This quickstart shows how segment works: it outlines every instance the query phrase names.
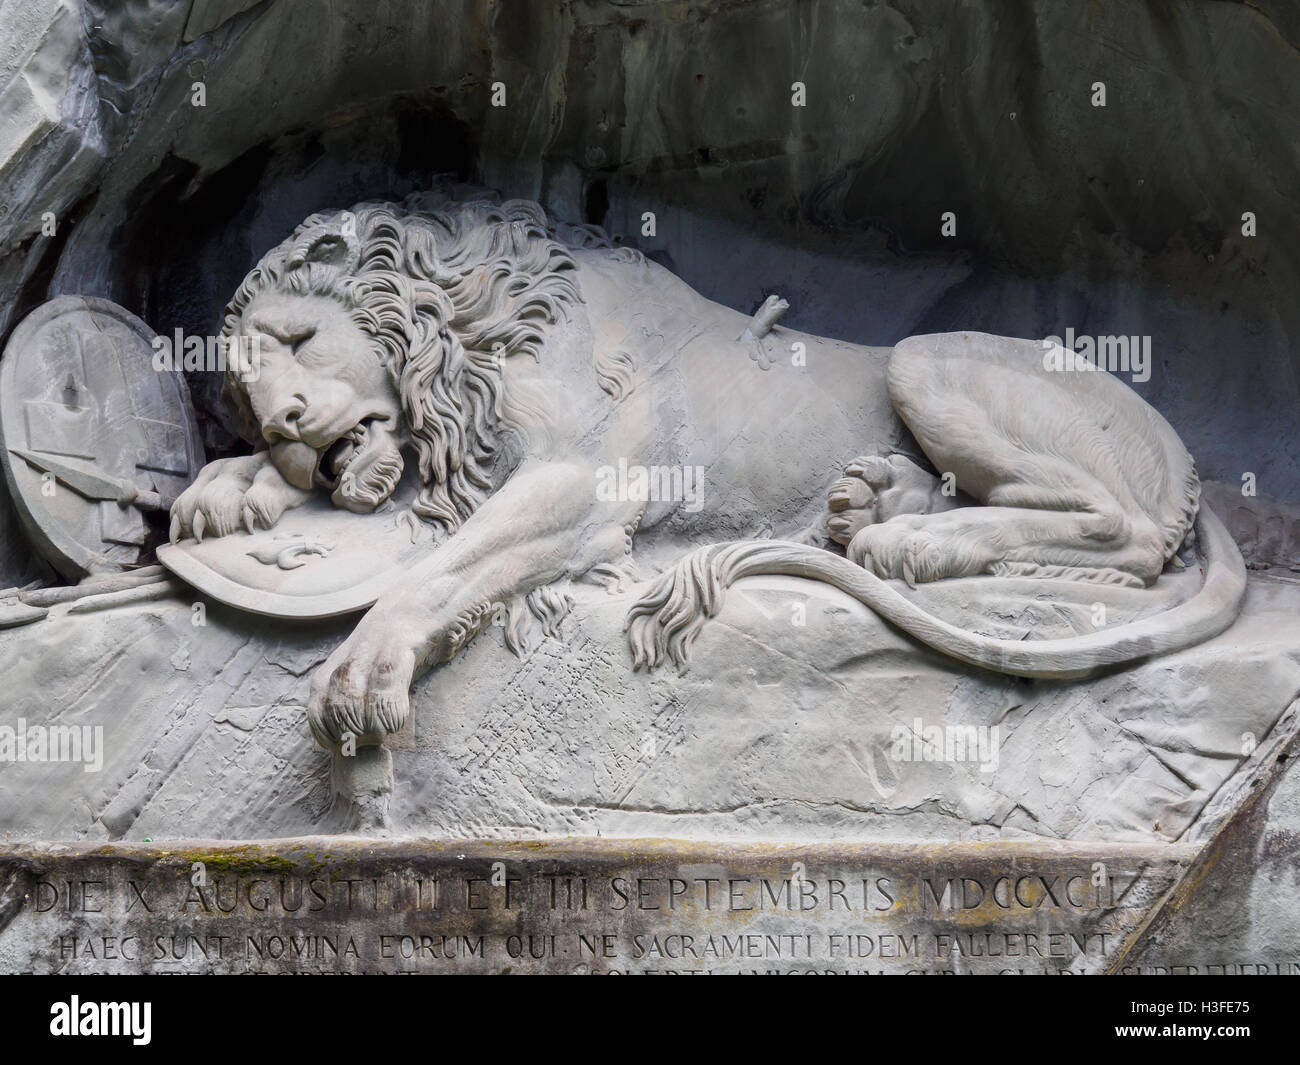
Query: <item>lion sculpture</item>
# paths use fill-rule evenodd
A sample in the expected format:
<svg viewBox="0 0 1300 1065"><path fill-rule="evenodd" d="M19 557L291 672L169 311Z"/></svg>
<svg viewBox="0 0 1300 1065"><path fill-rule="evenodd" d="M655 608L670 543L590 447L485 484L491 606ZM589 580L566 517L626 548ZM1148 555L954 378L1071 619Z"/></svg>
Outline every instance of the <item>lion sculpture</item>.
<svg viewBox="0 0 1300 1065"><path fill-rule="evenodd" d="M431 552L378 600L312 678L309 717L316 740L335 750L345 735L372 746L405 725L413 679L452 656L492 618L494 604L541 596L557 581L620 570L635 550L673 543L695 549L662 572L632 610L627 625L634 666L685 665L693 639L734 581L753 574L788 574L831 583L929 646L975 666L1029 677L1072 678L1204 641L1232 624L1245 591L1244 567L1233 541L1200 500L1194 463L1169 424L1134 392L1106 372L1051 372L1040 342L966 333L911 337L889 350L829 340L751 320L704 298L667 270L591 228L553 223L538 204L450 185L438 192L313 215L251 270L226 309L222 336L257 338L260 361L257 377L230 370L225 387L257 452L210 463L172 509L172 537L232 536L272 525L318 491L358 514L386 506L408 461L418 463L420 488L412 516L438 531ZM959 629L917 606L904 586L984 573L1147 585L1187 558L1205 571L1198 593L1163 613L1074 638L1011 641ZM646 493L598 491L599 476L622 461L628 468L701 470L694 506Z"/></svg>

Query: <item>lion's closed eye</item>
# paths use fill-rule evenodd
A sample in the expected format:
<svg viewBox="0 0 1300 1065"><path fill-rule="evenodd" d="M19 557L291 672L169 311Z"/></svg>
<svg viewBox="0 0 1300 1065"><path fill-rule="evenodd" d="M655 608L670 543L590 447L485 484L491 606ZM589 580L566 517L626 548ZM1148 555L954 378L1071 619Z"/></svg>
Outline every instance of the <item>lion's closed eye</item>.
<svg viewBox="0 0 1300 1065"><path fill-rule="evenodd" d="M277 330L270 333L273 339L279 344L288 349L295 358L300 358L305 354L304 348L315 336L317 331L313 328L300 330Z"/></svg>
<svg viewBox="0 0 1300 1065"><path fill-rule="evenodd" d="M287 326L258 316L249 323L249 332L254 335L259 334L279 344L289 348L296 355L301 347L316 336L317 328L314 324L294 324Z"/></svg>

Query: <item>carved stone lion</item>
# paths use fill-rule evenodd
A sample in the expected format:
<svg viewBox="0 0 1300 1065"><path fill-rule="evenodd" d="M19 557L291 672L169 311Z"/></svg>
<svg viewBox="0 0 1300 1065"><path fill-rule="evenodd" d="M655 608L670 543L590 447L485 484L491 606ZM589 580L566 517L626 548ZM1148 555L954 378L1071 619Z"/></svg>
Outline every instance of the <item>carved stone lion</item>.
<svg viewBox="0 0 1300 1065"><path fill-rule="evenodd" d="M972 664L1017 675L1067 678L1205 640L1232 623L1246 582L1237 548L1200 500L1194 463L1167 422L1122 382L1104 372L1051 372L1039 342L964 333L909 338L892 349L869 348L800 333L747 318L707 300L671 273L591 229L552 223L538 204L450 186L441 192L314 215L252 269L226 310L223 336L257 339L258 375L229 374L226 389L260 451L210 464L174 506L172 538L234 535L267 526L318 491L356 513L387 506L407 462L417 462L421 486L412 517L439 530L435 549L379 600L313 677L309 717L315 738L332 748L348 733L370 745L404 726L414 676L448 659L491 619L497 604L521 601L557 617L565 606L547 587L564 579L619 572L632 552L695 549L662 572L628 618L634 664L685 663L692 640L734 580L758 573L802 576L834 584L927 644ZM1070 639L1006 641L957 628L917 607L902 585L983 574L1148 584L1181 558L1205 567L1199 593L1162 614ZM691 500L649 488L687 484L693 473ZM640 471L640 476L609 490L612 470Z"/></svg>

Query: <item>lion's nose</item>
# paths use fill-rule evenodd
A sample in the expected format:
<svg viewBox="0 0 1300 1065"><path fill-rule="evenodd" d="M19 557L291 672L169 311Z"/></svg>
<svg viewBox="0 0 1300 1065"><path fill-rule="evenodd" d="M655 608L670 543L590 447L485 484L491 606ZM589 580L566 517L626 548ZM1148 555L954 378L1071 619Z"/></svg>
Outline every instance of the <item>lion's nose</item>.
<svg viewBox="0 0 1300 1065"><path fill-rule="evenodd" d="M305 398L295 393L290 399L281 405L272 413L263 419L263 434L269 442L274 443L277 439L299 440L299 422L306 408Z"/></svg>

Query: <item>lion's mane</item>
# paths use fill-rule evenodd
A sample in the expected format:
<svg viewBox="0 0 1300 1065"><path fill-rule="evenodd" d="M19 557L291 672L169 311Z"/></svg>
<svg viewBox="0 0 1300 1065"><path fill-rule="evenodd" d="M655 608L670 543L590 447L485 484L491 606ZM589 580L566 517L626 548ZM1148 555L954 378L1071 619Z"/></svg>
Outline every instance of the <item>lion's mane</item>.
<svg viewBox="0 0 1300 1065"><path fill-rule="evenodd" d="M293 295L323 295L338 300L375 344L375 352L392 371L418 457L422 487L413 509L422 518L452 533L487 498L504 472L496 468L506 434L527 435L502 393L502 360L519 354L539 358L548 329L582 300L574 260L568 248L557 240L544 212L534 201L499 201L492 192L453 188L411 196L402 204L366 202L347 210L315 213L298 226L293 235L265 255L244 279L224 312L223 340L236 335L244 309L268 287ZM236 366L227 371L226 392L239 414L241 432L252 441L261 435Z"/></svg>

